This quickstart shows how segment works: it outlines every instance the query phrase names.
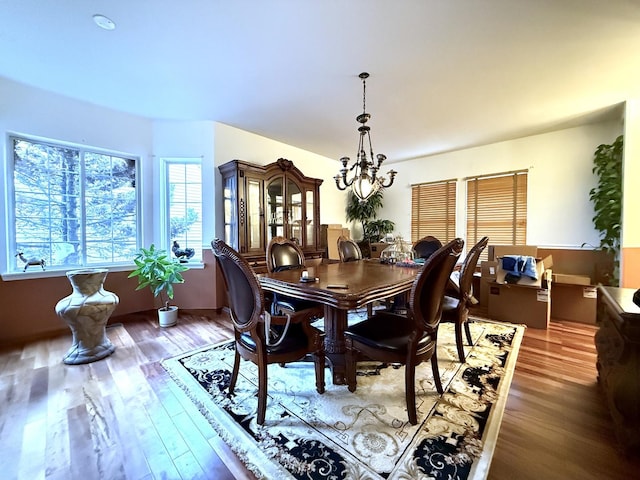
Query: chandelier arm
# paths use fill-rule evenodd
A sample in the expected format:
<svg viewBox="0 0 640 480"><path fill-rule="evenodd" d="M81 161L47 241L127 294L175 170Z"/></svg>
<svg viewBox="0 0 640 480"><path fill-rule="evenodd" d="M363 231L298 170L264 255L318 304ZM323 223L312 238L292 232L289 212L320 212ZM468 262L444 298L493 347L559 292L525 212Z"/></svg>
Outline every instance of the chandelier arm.
<svg viewBox="0 0 640 480"><path fill-rule="evenodd" d="M395 170L390 170L388 173L389 177L389 181L388 184L384 181L387 180L383 177L379 177L378 180L381 188L387 188L391 186L394 182L395 177L397 173Z"/></svg>

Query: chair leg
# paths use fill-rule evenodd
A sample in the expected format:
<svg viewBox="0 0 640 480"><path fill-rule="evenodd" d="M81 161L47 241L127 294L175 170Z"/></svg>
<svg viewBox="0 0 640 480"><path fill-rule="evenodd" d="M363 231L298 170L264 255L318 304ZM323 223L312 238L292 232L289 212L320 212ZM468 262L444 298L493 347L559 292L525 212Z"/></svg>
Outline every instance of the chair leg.
<svg viewBox="0 0 640 480"><path fill-rule="evenodd" d="M234 360L234 364L230 381L229 388L229 394L233 394L237 380L239 371L240 359L240 355L238 351L236 349Z"/></svg>
<svg viewBox="0 0 640 480"><path fill-rule="evenodd" d="M314 355L315 364L316 386L317 391L319 394L323 394L325 390L325 357L324 350L320 348Z"/></svg>
<svg viewBox="0 0 640 480"><path fill-rule="evenodd" d="M417 425L417 413L415 399L415 364L411 363L407 363L405 367L405 388L406 406L408 415L409 423L413 425Z"/></svg>
<svg viewBox="0 0 640 480"><path fill-rule="evenodd" d="M464 326L468 343L468 345L472 346L473 344L469 325L468 321L464 321Z"/></svg>
<svg viewBox="0 0 640 480"><path fill-rule="evenodd" d="M263 425L265 420L267 399L267 365L266 360L261 360L259 359L257 364L258 370L258 399L257 418L257 422L259 425Z"/></svg>
<svg viewBox="0 0 640 480"><path fill-rule="evenodd" d="M435 384L437 392L442 395L444 392L441 381L439 371L436 352L435 351L431 357L432 370Z"/></svg>
<svg viewBox="0 0 640 480"><path fill-rule="evenodd" d="M457 349L458 354L460 362L463 363L465 362L465 355L463 346L462 331L462 325L460 322L456 322L455 327L455 333Z"/></svg>

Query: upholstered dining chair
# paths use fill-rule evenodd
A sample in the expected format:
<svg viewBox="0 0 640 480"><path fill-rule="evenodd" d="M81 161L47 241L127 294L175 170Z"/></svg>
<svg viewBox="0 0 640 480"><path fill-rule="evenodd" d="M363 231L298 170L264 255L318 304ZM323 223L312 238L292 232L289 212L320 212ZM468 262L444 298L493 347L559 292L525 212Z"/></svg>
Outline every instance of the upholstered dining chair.
<svg viewBox="0 0 640 480"><path fill-rule="evenodd" d="M372 360L405 365L405 396L409 422L414 425L418 422L415 400L415 370L417 365L430 359L436 389L441 395L443 391L439 372L436 354L438 326L440 321L444 291L453 268L462 250L464 243L462 239L458 238L448 243L431 255L414 281L409 297L407 312L403 315L385 311L376 312L373 316L362 322L347 328L345 332L346 356L346 372L348 387L351 392L356 391L356 362L360 360Z"/></svg>
<svg viewBox="0 0 640 480"><path fill-rule="evenodd" d="M341 262L345 262L358 261L363 259L363 255L361 249L355 241L344 236L340 235L337 240L337 246L339 257ZM366 306L367 310L367 315L371 317L373 310L373 304L369 302Z"/></svg>
<svg viewBox="0 0 640 480"><path fill-rule="evenodd" d="M443 300L442 322L451 322L455 323L455 332L458 355L461 363L465 362L465 357L462 334L463 326L465 330L468 345L472 345L472 340L468 322L469 308L473 302L473 293L472 286L474 273L476 269L479 257L487 246L490 237L485 236L480 241L476 243L468 253L461 267L457 291L453 291L445 292L445 296Z"/></svg>
<svg viewBox="0 0 640 480"><path fill-rule="evenodd" d="M413 249L415 253L417 258L421 258L426 259L437 250L442 247L442 242L435 237L429 235L424 237L419 240L413 245Z"/></svg>
<svg viewBox="0 0 640 480"><path fill-rule="evenodd" d="M305 314L294 313L283 316L271 315L266 309L264 294L256 275L246 260L236 251L219 238L211 242L213 252L222 272L226 287L231 319L234 327L235 343L235 359L228 392L233 395L238 376L241 357L256 364L258 369L258 391L257 424L264 425L267 400L267 366L274 363L283 364L303 359L308 354L314 355L315 365L316 388L319 394L324 393L325 384L324 375L325 360L324 347L324 334L311 326Z"/></svg>
<svg viewBox="0 0 640 480"><path fill-rule="evenodd" d="M292 269L298 269L302 271L305 267L305 261L304 254L298 244L293 241L282 236L277 236L272 238L268 244L266 252L266 266L269 273ZM271 313L281 315L291 312L300 312L305 311L309 318L321 318L324 314L324 309L323 305L315 302L293 298L280 294L272 293Z"/></svg>
<svg viewBox="0 0 640 480"><path fill-rule="evenodd" d="M361 260L363 259L362 251L361 250L357 243L353 240L342 235L337 238L337 246L339 257L341 262L345 262Z"/></svg>

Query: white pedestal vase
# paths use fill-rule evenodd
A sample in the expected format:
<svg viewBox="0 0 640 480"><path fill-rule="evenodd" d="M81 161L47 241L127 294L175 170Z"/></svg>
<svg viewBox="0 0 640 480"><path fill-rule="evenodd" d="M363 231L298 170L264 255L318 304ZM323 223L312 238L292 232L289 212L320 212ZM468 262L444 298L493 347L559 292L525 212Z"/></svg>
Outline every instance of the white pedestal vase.
<svg viewBox="0 0 640 480"><path fill-rule="evenodd" d="M104 290L103 285L108 269L84 269L70 271L66 274L72 286L72 294L62 299L56 304L55 311L60 318L67 323L72 332L72 345L62 360L67 364L83 364L99 360L108 356L115 351L115 347L108 338L106 334L106 325L107 321L119 302L118 296L111 292Z"/></svg>
<svg viewBox="0 0 640 480"><path fill-rule="evenodd" d="M158 309L158 313L159 323L160 327L168 327L173 326L177 324L178 314L178 306L169 306L168 309L162 308Z"/></svg>

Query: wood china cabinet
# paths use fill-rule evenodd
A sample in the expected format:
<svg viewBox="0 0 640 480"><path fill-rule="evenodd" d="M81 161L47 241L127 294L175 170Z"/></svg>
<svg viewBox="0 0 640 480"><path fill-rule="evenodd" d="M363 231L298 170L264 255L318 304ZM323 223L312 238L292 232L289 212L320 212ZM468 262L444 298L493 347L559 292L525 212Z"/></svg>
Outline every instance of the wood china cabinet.
<svg viewBox="0 0 640 480"><path fill-rule="evenodd" d="M243 255L258 273L266 272L266 246L273 237L280 236L295 240L301 247L307 259L322 257L323 251L320 247L320 226L319 219L320 205L319 190L323 180L307 177L289 160L280 158L276 162L262 166L239 160L233 160L218 167L222 177L224 204L225 241Z"/></svg>

